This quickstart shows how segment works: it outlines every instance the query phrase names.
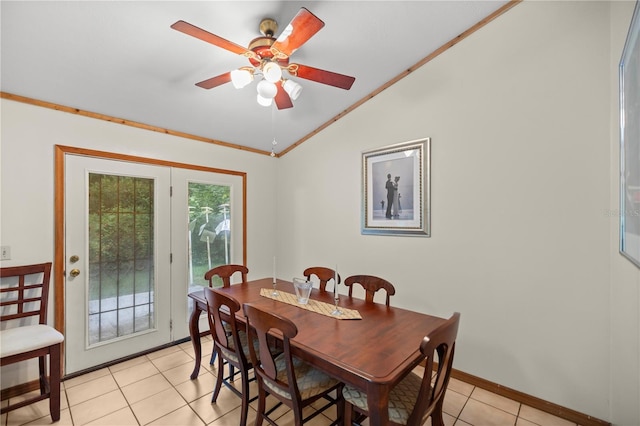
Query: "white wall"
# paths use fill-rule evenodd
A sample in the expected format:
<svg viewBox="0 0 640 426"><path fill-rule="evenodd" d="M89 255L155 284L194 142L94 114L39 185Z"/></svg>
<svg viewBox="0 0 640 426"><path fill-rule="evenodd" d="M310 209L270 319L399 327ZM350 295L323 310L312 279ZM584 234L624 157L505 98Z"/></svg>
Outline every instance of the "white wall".
<svg viewBox="0 0 640 426"><path fill-rule="evenodd" d="M617 425L631 425L640 424L640 271L630 262L621 256L618 251L619 237L619 223L618 216L614 215L610 223L612 240L611 257L611 364L611 422ZM611 178L611 206L617 212L619 208L619 105L618 87L619 80L616 72L612 70L611 81L611 154L610 158ZM612 2L611 7L611 69L616 70L619 64L621 51L629 26L635 2Z"/></svg>
<svg viewBox="0 0 640 426"><path fill-rule="evenodd" d="M454 368L602 419L612 419L609 400L610 368L619 358L609 345L611 311L624 302L625 311L614 315L614 327L627 320L624 331L633 334L630 348L620 335L616 345L627 352L633 377L624 380L625 365L617 365L614 396L633 391L613 407L624 410L630 397L638 403L638 313L637 271L625 264L632 272L619 296L612 288L612 263L618 263L615 223L608 212L617 208L612 180L615 159L612 115L614 67L610 58L619 57L622 45L610 40L610 27L627 26L631 14L627 3L611 20L609 2L524 2L283 157L278 169L278 225L280 232L278 253L285 276L298 276L305 267L316 264L338 267L342 276L360 273L379 275L394 283L398 291L391 304L445 317L456 311L463 313ZM360 235L361 151L423 137L432 137L432 238L417 238ZM627 418L640 422L637 411Z"/></svg>

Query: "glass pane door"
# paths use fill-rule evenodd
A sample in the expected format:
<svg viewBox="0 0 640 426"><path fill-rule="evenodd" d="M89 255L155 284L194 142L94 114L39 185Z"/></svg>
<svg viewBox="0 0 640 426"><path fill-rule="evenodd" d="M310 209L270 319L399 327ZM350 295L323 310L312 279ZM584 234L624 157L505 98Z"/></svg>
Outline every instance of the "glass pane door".
<svg viewBox="0 0 640 426"><path fill-rule="evenodd" d="M89 323L89 346L99 343L155 328L154 243L154 179L96 173L89 173L89 259Z"/></svg>
<svg viewBox="0 0 640 426"><path fill-rule="evenodd" d="M204 280L204 275L208 270L220 265L230 263L231 244L232 238L231 234L233 227L230 202L231 186L205 183L188 182L189 216L189 229L188 233L189 247L189 257L190 291L196 290L197 287L208 286L208 281ZM217 283L220 287L223 283L216 277Z"/></svg>

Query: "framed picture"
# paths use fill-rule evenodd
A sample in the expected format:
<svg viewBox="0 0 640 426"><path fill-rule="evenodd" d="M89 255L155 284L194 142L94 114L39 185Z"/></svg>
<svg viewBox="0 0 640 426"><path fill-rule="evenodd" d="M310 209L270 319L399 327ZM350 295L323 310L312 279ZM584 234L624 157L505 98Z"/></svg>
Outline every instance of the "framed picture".
<svg viewBox="0 0 640 426"><path fill-rule="evenodd" d="M637 0L622 55L619 68L620 98L620 209L620 252L640 268L640 18L639 3Z"/></svg>
<svg viewBox="0 0 640 426"><path fill-rule="evenodd" d="M430 137L363 152L362 157L362 234L417 236L429 237L431 233L430 224Z"/></svg>

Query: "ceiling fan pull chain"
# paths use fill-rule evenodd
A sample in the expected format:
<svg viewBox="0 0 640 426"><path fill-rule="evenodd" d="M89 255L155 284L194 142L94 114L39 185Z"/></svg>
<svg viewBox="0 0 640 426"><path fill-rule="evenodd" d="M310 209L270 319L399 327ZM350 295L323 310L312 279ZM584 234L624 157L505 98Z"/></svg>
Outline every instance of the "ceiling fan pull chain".
<svg viewBox="0 0 640 426"><path fill-rule="evenodd" d="M277 144L275 130L275 110L276 106L272 105L272 115L271 119L272 123L272 129L273 139L272 144L271 157L275 157L276 156L275 151L275 147Z"/></svg>

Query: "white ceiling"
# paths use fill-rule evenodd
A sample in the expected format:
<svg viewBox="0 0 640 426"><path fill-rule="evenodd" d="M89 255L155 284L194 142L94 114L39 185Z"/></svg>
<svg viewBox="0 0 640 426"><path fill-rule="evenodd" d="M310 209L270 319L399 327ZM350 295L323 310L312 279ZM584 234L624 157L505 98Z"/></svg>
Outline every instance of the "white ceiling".
<svg viewBox="0 0 640 426"><path fill-rule="evenodd" d="M501 7L509 1L214 1L2 1L1 6L1 91L35 99L267 152L271 151L275 131L277 154L300 140ZM236 90L230 83L208 90L195 86L197 82L249 64L246 58L172 29L170 25L181 19L244 47L259 34L258 25L263 18L274 18L279 24L278 34L303 6L325 22L325 26L291 56L290 61L355 77L355 82L349 91L299 78L292 78L304 87L291 109L280 110L257 105L255 83Z"/></svg>

